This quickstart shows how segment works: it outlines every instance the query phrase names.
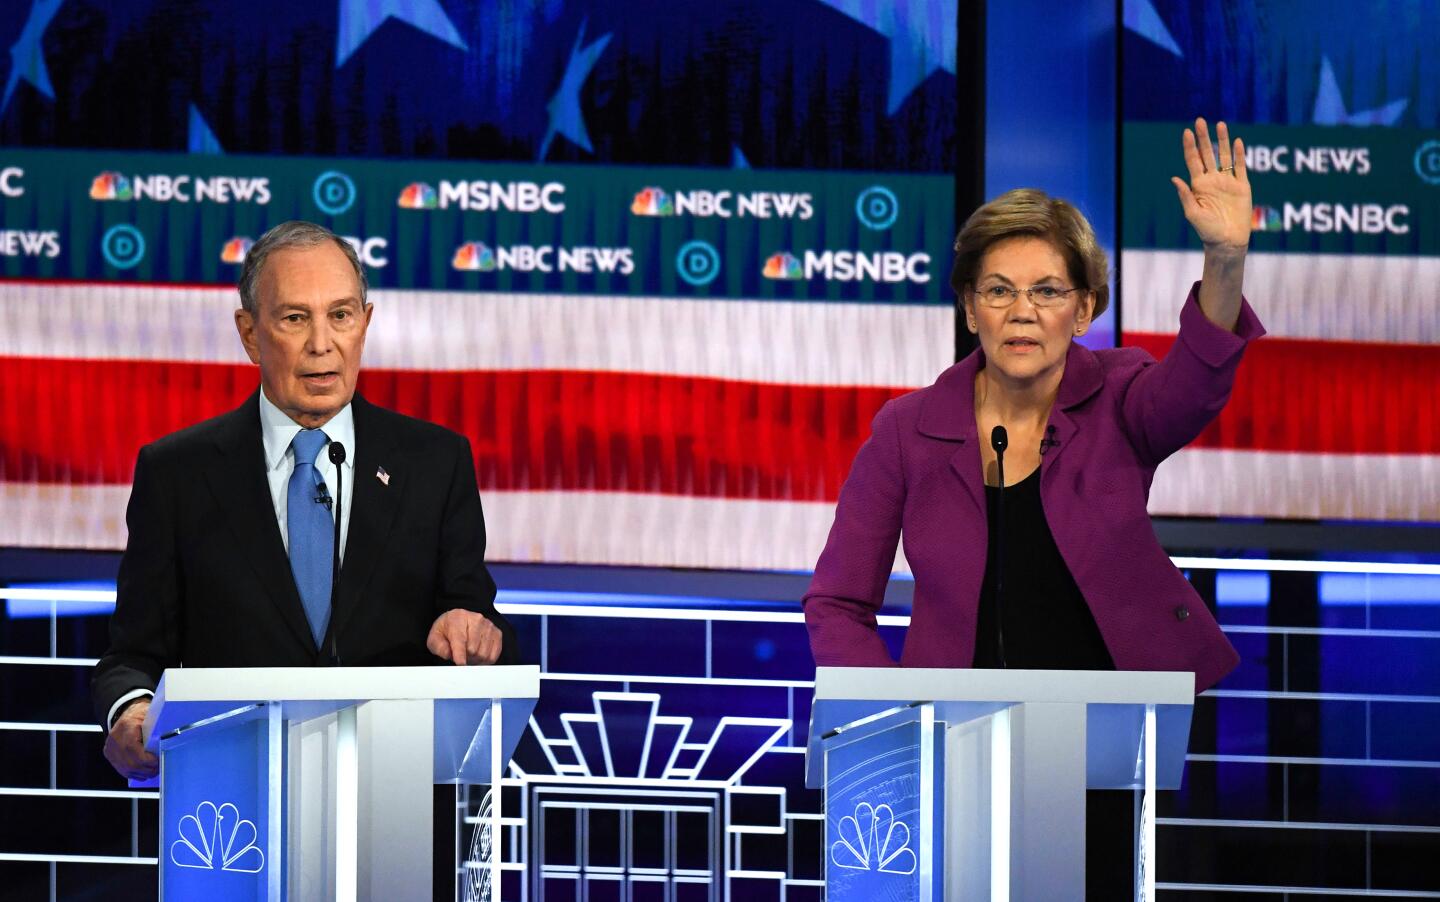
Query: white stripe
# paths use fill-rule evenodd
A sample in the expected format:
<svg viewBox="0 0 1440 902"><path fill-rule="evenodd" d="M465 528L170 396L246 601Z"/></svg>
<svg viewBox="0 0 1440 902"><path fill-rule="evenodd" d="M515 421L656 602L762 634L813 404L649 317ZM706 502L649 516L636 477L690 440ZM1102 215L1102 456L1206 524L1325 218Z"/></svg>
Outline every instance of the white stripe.
<svg viewBox="0 0 1440 902"><path fill-rule="evenodd" d="M1267 253L1250 253L1245 264L1244 291L1270 335L1285 338L1379 343L1440 344L1440 257ZM1201 251L1124 250L1120 261L1123 269L1121 323L1124 332L1176 334L1181 306L1193 283L1201 278L1203 259Z"/></svg>
<svg viewBox="0 0 1440 902"><path fill-rule="evenodd" d="M0 853L0 861L27 862L52 862L62 864L115 864L155 866L159 859L152 857L103 856L57 854L53 855L29 853Z"/></svg>
<svg viewBox="0 0 1440 902"><path fill-rule="evenodd" d="M835 510L834 503L705 498L617 492L486 492L482 493L488 537L487 559L494 561L575 563L801 571L812 569L827 538ZM0 547L123 549L126 539L124 512L131 487L124 485L65 486L0 481ZM902 553L897 550L896 573L910 573Z"/></svg>
<svg viewBox="0 0 1440 902"><path fill-rule="evenodd" d="M1274 517L1308 519L1393 520L1411 522L1440 521L1440 455L1354 455L1203 449L1183 449L1159 466L1151 492L1149 510L1152 515Z"/></svg>
<svg viewBox="0 0 1440 902"><path fill-rule="evenodd" d="M456 371L493 370L573 370L667 374L789 384L916 387L928 384L953 360L953 310L950 306L671 299L621 296L557 295L381 290L370 293L376 308L364 355L369 368ZM0 283L0 356L247 364L232 320L237 298L233 289L149 286Z"/></svg>
<svg viewBox="0 0 1440 902"><path fill-rule="evenodd" d="M1200 883L1157 882L1156 890L1194 892L1223 892L1252 894L1336 896L1347 899L1364 898L1393 898L1409 900L1420 899L1440 899L1440 892L1344 888L1306 887L1302 886L1239 885Z"/></svg>
<svg viewBox="0 0 1440 902"><path fill-rule="evenodd" d="M630 493L570 492L491 492L484 493L490 559L512 561L586 562L644 566L677 566L722 569L807 570L813 568L833 522L835 503L702 498ZM896 572L910 572L901 552L897 552Z"/></svg>

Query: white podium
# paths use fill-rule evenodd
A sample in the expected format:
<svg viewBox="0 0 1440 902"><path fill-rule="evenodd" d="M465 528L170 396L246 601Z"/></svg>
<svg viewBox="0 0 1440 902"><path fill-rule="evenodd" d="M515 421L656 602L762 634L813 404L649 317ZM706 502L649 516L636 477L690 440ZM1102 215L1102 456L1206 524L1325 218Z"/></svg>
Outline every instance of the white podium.
<svg viewBox="0 0 1440 902"><path fill-rule="evenodd" d="M432 894L433 784L467 782L492 786L485 828L495 840L477 878L499 899L500 776L532 712L539 690L538 666L478 667L433 666L384 668L171 669L163 675L145 723L146 746L160 755L160 879L162 900L367 900L430 899Z"/></svg>
<svg viewBox="0 0 1440 902"><path fill-rule="evenodd" d="M1085 789L1144 789L1136 859L1136 898L1154 899L1154 791L1180 787L1194 699L1194 676L1188 672L1133 672L843 668L817 668L807 756L807 786L826 790L827 902L881 899L1083 902L1085 885Z"/></svg>

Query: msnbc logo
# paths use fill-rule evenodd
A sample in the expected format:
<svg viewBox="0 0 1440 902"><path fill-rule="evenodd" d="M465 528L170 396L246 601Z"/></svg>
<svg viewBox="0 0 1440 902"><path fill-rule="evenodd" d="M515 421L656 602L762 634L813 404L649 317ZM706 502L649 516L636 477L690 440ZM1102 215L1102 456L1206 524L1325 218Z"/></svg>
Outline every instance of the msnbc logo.
<svg viewBox="0 0 1440 902"><path fill-rule="evenodd" d="M675 208L671 198L661 187L645 187L635 195L630 208L632 213L636 215L657 217L675 215Z"/></svg>
<svg viewBox="0 0 1440 902"><path fill-rule="evenodd" d="M763 270L763 276L768 279L779 280L800 280L804 278L803 268L799 259L786 250L771 255L767 260Z"/></svg>
<svg viewBox="0 0 1440 902"><path fill-rule="evenodd" d="M1267 206L1254 206L1252 216L1252 229L1256 231L1278 231L1283 228L1281 216L1277 209Z"/></svg>
<svg viewBox="0 0 1440 902"><path fill-rule="evenodd" d="M414 182L405 187L399 195L397 204L400 208L411 209L436 209L438 205L438 197L434 188L423 182Z"/></svg>
<svg viewBox="0 0 1440 902"><path fill-rule="evenodd" d="M243 236L232 237L232 238L224 244L220 257L222 262L232 264L241 264L254 243L249 237Z"/></svg>
<svg viewBox="0 0 1440 902"><path fill-rule="evenodd" d="M475 241L462 244L456 250L452 259L452 268L461 271L492 271L496 269L496 261L494 253L487 245L482 242Z"/></svg>
<svg viewBox="0 0 1440 902"><path fill-rule="evenodd" d="M133 193L130 180L120 172L106 171L93 178L89 194L93 200L133 200Z"/></svg>

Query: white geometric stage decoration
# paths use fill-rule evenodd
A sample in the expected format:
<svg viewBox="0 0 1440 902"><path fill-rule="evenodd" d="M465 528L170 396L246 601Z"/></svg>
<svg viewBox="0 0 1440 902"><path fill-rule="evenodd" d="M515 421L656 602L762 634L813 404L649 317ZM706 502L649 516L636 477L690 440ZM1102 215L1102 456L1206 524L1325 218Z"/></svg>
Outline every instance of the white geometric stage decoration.
<svg viewBox="0 0 1440 902"><path fill-rule="evenodd" d="M748 871L743 865L740 839L747 834L783 835L788 829L784 787L743 785L743 778L766 753L794 753L798 770L804 750L777 747L793 724L785 718L721 716L708 736L695 736L695 717L660 714L660 693L594 691L591 709L559 714L560 733L547 735L532 716L503 786L519 788L519 817L505 819L504 837L491 837L481 817L465 818L475 826L470 863L462 870L480 873L477 842L494 843L501 849L503 868L526 873L520 899L544 902L548 885L569 884L575 898L586 898L584 887L601 881L616 884L622 899L632 895L625 887L665 888L665 899L682 884L710 899L730 899L729 877L766 878L786 882L785 873ZM766 823L736 822L735 801L764 798ZM679 848L688 841L692 861Z"/></svg>

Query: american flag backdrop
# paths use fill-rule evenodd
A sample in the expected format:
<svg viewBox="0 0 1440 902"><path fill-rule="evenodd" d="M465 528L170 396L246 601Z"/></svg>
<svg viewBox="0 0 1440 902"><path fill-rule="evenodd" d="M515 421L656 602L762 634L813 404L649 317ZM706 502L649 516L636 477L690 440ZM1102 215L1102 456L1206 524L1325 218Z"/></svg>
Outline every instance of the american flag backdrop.
<svg viewBox="0 0 1440 902"><path fill-rule="evenodd" d="M0 12L0 46L12 48L0 132L0 546L120 548L135 453L146 442L239 405L259 384L232 325L238 262L263 229L291 217L320 221L355 242L366 262L376 311L358 389L372 402L448 426L470 438L495 560L783 569L812 567L851 459L885 400L927 383L953 359L953 314L946 292L956 134L955 3L795 0L692 5L591 0L525 4L470 0L329 0L315 4L25 0Z"/></svg>
<svg viewBox="0 0 1440 902"><path fill-rule="evenodd" d="M929 381L953 356L952 314L946 307L715 300L678 302L665 298L378 290L359 389L370 401L448 426L470 437L495 559L754 568L805 568L823 544L838 490L874 413L888 398ZM123 513L136 451L143 443L239 404L257 387L258 370L246 360L231 321L236 294L228 288L32 283L0 282L0 420L4 434L0 545L111 548L125 543Z"/></svg>
<svg viewBox="0 0 1440 902"><path fill-rule="evenodd" d="M1231 134L1243 137L1256 206L1244 289L1270 334L1247 351L1231 401L1213 425L1158 470L1151 496L1152 514L1336 520L1440 522L1440 93L1440 63L1432 49L1440 17L1436 4L1277 0L1219 6L1166 0L1126 0L1121 72L1123 99L1120 316L1123 342L1161 354L1175 340L1178 301L1201 272L1201 252L1181 217L1168 176L1181 174L1179 143L1187 114L1229 120Z"/></svg>

